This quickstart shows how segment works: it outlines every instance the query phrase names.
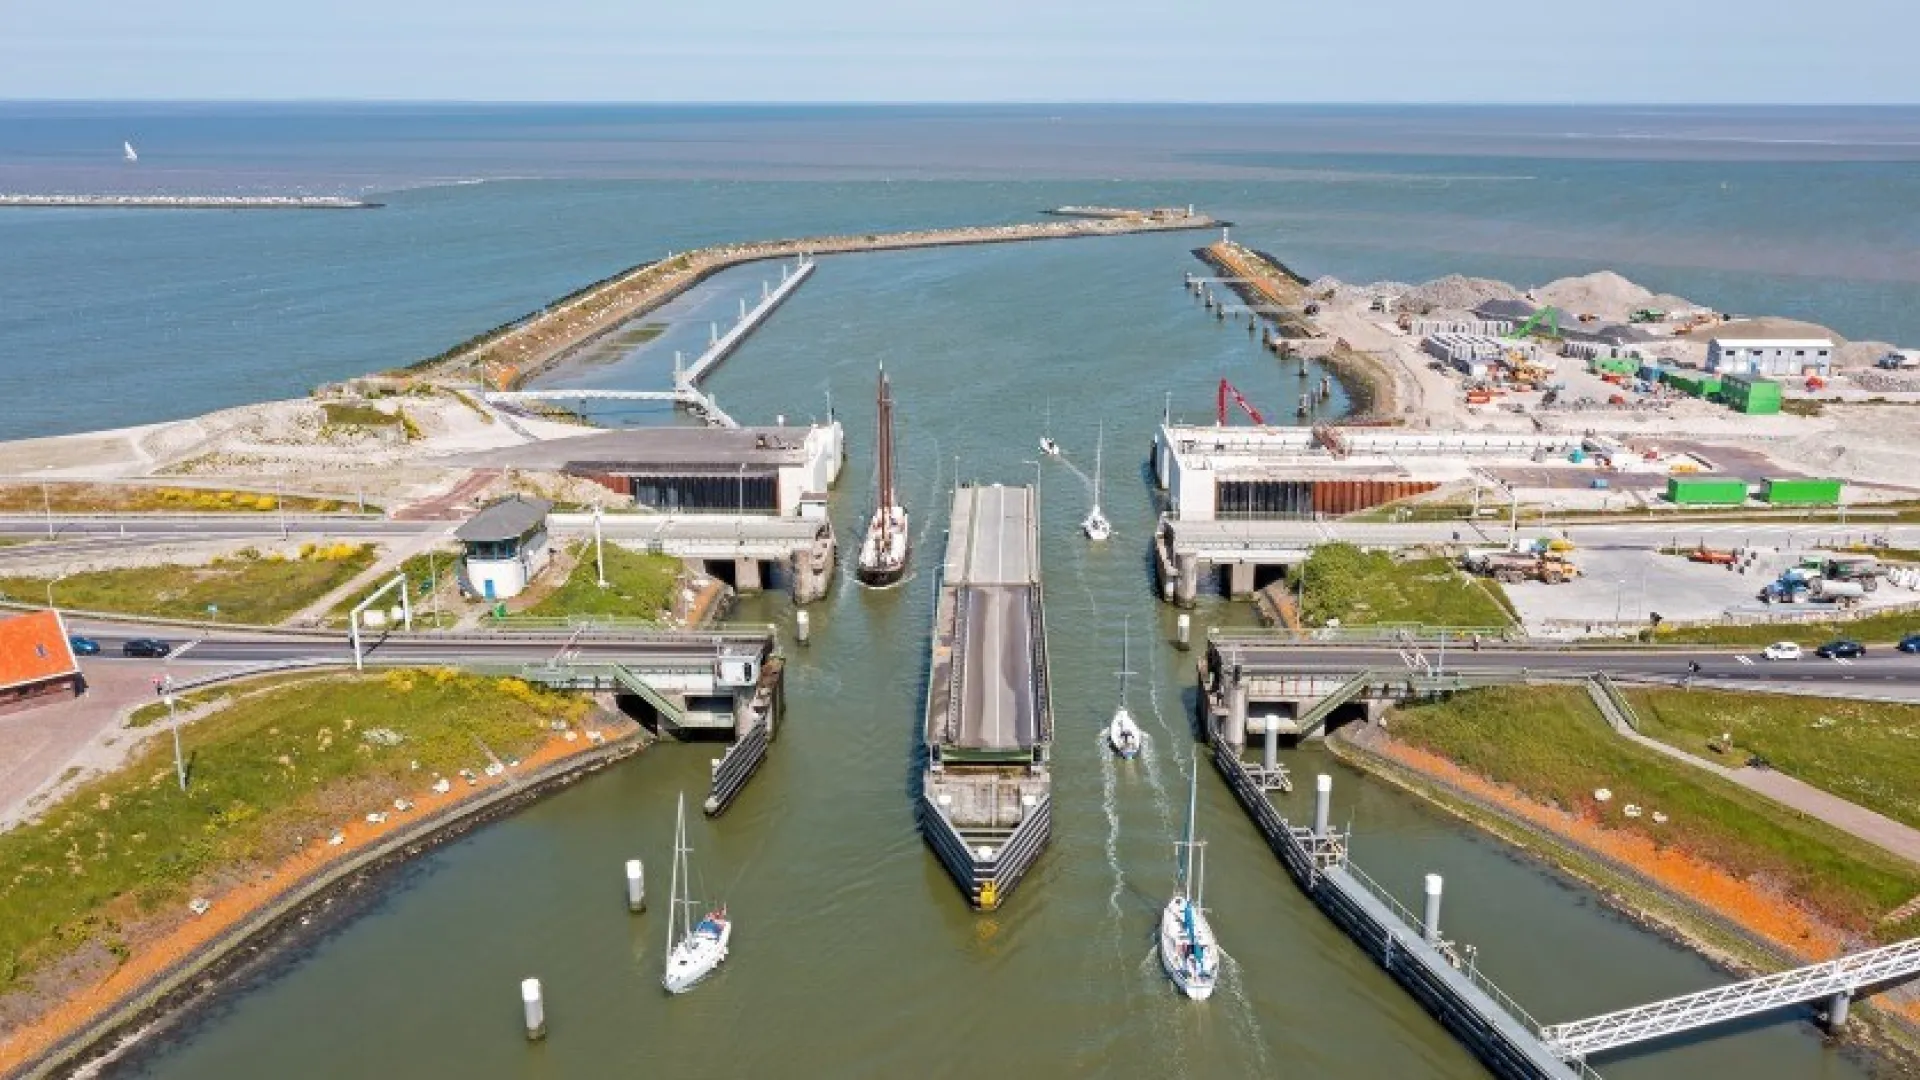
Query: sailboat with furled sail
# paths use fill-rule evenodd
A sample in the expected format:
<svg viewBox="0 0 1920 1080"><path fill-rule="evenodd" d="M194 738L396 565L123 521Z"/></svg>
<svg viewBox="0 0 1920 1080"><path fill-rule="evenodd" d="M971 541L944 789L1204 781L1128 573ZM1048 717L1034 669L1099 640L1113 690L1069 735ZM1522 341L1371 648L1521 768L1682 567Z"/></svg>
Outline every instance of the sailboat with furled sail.
<svg viewBox="0 0 1920 1080"><path fill-rule="evenodd" d="M1175 844L1179 854L1179 877L1176 893L1163 909L1158 932L1159 953L1165 970L1178 989L1189 998L1203 1001L1211 995L1218 977L1221 953L1203 906L1205 843L1194 840L1199 762L1197 753L1193 760L1185 840Z"/></svg>
<svg viewBox="0 0 1920 1080"><path fill-rule="evenodd" d="M895 464L893 430L893 401L890 384L882 366L879 373L877 395L876 452L876 506L859 550L856 571L856 579L868 587L882 587L898 583L905 574L909 555L909 521L907 512L899 503L895 483Z"/></svg>

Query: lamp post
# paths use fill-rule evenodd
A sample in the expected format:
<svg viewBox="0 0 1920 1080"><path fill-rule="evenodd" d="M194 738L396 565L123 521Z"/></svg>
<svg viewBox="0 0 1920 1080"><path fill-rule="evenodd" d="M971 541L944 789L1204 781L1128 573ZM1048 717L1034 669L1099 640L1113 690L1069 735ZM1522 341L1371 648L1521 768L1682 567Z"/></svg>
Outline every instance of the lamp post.
<svg viewBox="0 0 1920 1080"><path fill-rule="evenodd" d="M596 555L597 586L602 589L606 589L609 585L604 573L604 560L602 536L602 508L596 504L592 509Z"/></svg>
<svg viewBox="0 0 1920 1080"><path fill-rule="evenodd" d="M54 585L65 578L71 575L67 572L63 572L50 579L47 584L47 607L51 610L57 611L57 607L54 599Z"/></svg>
<svg viewBox="0 0 1920 1080"><path fill-rule="evenodd" d="M169 674L161 684L162 698L168 710L176 767L176 773L180 790L184 793L187 789L187 783L175 704L176 698L172 691L172 680Z"/></svg>

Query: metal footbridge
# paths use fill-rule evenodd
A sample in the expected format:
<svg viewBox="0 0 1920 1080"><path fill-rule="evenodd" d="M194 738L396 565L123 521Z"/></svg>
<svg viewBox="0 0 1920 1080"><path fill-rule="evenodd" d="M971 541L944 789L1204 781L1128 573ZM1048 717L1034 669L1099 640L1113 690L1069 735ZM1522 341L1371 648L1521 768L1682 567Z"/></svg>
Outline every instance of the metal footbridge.
<svg viewBox="0 0 1920 1080"><path fill-rule="evenodd" d="M1920 976L1920 939L1913 939L1822 963L1581 1020L1542 1027L1540 1037L1563 1060L1578 1061L1597 1053L1812 1002L1825 1002L1829 1028L1843 1025L1852 995L1861 990L1885 986Z"/></svg>
<svg viewBox="0 0 1920 1080"><path fill-rule="evenodd" d="M760 301L749 310L743 297L738 317L724 333L714 323L707 348L687 367L682 369L678 352L675 357L674 387L670 390L621 390L580 388L487 392L481 396L491 405L547 401L648 401L676 403L707 419L710 425L733 428L740 425L718 406L713 396L700 390L699 383L742 342L813 273L815 262L805 253L791 265L781 266L781 278L777 286L763 281Z"/></svg>

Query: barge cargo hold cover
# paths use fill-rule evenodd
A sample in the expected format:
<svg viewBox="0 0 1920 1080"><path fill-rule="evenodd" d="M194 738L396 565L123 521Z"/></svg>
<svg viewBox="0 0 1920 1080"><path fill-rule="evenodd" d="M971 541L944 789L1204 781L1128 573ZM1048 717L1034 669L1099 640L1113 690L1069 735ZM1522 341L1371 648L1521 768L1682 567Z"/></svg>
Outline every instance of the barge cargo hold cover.
<svg viewBox="0 0 1920 1080"><path fill-rule="evenodd" d="M1050 750L1053 733L1038 549L1037 497L1032 487L962 486L954 494L945 560L940 569L924 730L926 761L916 809L928 843L976 909L994 910L1011 894L1047 844L1051 833Z"/></svg>

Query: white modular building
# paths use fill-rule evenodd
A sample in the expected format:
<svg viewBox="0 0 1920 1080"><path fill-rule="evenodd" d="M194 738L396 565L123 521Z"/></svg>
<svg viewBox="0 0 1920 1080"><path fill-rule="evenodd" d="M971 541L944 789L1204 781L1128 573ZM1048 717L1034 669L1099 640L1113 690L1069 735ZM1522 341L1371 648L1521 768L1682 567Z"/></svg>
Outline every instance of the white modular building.
<svg viewBox="0 0 1920 1080"><path fill-rule="evenodd" d="M1835 347L1830 339L1714 339L1709 342L1706 371L1720 374L1743 374L1775 377L1814 374L1824 376L1830 373Z"/></svg>

